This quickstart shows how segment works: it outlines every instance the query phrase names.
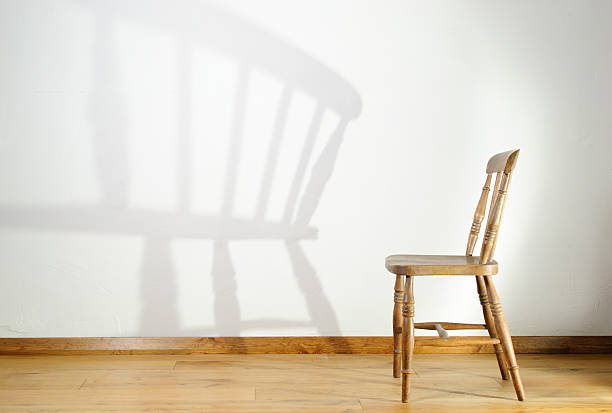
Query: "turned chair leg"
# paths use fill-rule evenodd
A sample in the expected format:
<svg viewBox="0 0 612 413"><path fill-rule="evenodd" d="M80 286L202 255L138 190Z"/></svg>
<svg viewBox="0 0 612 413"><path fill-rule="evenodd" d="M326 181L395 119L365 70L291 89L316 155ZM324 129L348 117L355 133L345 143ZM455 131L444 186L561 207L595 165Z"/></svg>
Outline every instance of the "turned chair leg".
<svg viewBox="0 0 612 413"><path fill-rule="evenodd" d="M393 377L398 378L400 377L401 363L401 351L402 325L403 321L402 316L402 305L404 297L404 278L400 275L396 275L396 278L394 290L394 299L393 322Z"/></svg>
<svg viewBox="0 0 612 413"><path fill-rule="evenodd" d="M487 292L483 276L476 276L477 288L478 293L484 316L486 326L490 337L493 338L499 338L495 326L495 325L490 306ZM495 344L494 349L502 379L507 381L509 378L508 369L507 365L501 344Z"/></svg>
<svg viewBox="0 0 612 413"><path fill-rule="evenodd" d="M415 341L414 334L414 306L413 283L413 276L406 276L404 298L402 311L403 315L402 340L402 402L408 402L409 396L411 376L413 374L412 365L412 361Z"/></svg>
<svg viewBox="0 0 612 413"><path fill-rule="evenodd" d="M485 280L486 287L490 299L492 315L493 315L496 329L499 335L508 364L508 366L518 400L523 402L524 398L524 390L520 375L511 337L509 329L506 321L503 312L499 296L497 292L492 279L486 275Z"/></svg>

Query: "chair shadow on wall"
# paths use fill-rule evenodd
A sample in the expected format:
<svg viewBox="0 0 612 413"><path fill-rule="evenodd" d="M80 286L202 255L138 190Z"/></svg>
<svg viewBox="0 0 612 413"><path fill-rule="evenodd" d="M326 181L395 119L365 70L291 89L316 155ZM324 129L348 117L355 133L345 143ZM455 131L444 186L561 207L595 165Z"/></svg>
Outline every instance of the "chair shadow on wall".
<svg viewBox="0 0 612 413"><path fill-rule="evenodd" d="M103 200L94 206L28 207L0 207L0 225L41 228L57 231L79 231L142 236L145 241L141 273L142 313L140 335L147 336L160 334L203 336L211 335L238 336L246 330L311 326L322 336L341 334L336 315L323 289L315 269L303 251L301 240L317 238L317 231L310 222L332 173L348 122L358 116L361 110L361 101L357 92L341 77L314 59L271 34L217 7L197 1L167 3L166 8L141 0L120 4L108 2L76 3L91 12L95 22L92 62L94 80L89 109L96 176ZM117 18L154 29L176 37L178 72L178 166L176 185L179 206L172 213L128 207L128 175L130 170L128 148L128 118L122 93L122 81L115 55L114 24ZM190 212L192 176L192 118L198 116L192 106L193 70L190 56L195 48L210 48L234 59L239 66L227 155L221 214L203 215ZM305 299L310 320L301 321L273 318L243 320L237 295L236 272L230 248L231 240L276 239L284 244L298 285ZM253 68L265 70L283 83L283 89L266 158L254 216L249 219L234 217L234 205L248 100L246 89ZM171 253L171 241L177 238L193 238L213 241L212 287L214 295L214 327L186 330L180 327L177 280ZM298 89L315 99L316 105L293 176L282 219L274 222L265 218L291 98ZM325 111L335 112L339 120L317 159L313 159L313 149Z"/></svg>

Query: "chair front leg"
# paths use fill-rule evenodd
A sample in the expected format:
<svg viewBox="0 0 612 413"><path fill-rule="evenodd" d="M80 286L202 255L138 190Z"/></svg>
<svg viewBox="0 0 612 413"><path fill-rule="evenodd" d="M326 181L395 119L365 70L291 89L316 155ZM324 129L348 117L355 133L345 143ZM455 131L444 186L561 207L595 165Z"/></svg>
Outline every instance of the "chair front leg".
<svg viewBox="0 0 612 413"><path fill-rule="evenodd" d="M489 296L492 314L494 318L497 332L501 341L508 364L508 366L518 400L523 402L524 398L524 391L510 333L507 323L504 316L499 296L493 282L492 277L488 276L485 276L485 282Z"/></svg>
<svg viewBox="0 0 612 413"><path fill-rule="evenodd" d="M403 321L402 316L402 308L404 296L404 277L400 275L396 275L396 279L394 289L394 299L393 322L393 377L398 378L400 377L401 363L401 349L402 325Z"/></svg>
<svg viewBox="0 0 612 413"><path fill-rule="evenodd" d="M412 365L412 361L415 341L414 336L414 313L413 276L406 276L405 289L403 305L402 352L402 402L408 402L409 396L411 376L413 374Z"/></svg>

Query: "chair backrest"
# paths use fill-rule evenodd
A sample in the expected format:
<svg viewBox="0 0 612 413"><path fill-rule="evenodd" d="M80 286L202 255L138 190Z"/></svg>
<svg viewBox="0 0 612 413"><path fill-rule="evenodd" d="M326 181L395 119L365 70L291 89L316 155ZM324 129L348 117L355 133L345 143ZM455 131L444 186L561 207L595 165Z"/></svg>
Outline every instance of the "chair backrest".
<svg viewBox="0 0 612 413"><path fill-rule="evenodd" d="M469 235L466 251L466 255L472 256L478 238L482 222L486 212L486 206L493 174L495 174L495 182L486 227L485 234L482 243L480 258L480 263L487 263L492 260L498 236L499 229L511 176L519 154L519 149L497 154L490 158L487 164L486 171L486 179L474 216Z"/></svg>

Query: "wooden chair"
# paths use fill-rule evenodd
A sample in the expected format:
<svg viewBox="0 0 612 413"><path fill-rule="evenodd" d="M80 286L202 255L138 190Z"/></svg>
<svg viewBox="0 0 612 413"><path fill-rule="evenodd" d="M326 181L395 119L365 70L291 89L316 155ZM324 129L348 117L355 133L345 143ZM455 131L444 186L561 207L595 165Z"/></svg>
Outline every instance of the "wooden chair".
<svg viewBox="0 0 612 413"><path fill-rule="evenodd" d="M493 258L499 228L511 175L517 160L519 149L494 155L488 162L486 170L486 180L474 216L468 239L465 256L433 255L393 255L386 258L386 269L396 275L393 320L394 350L393 375L397 377L402 376L402 401L407 402L409 397L412 362L415 341L414 328L437 330L440 337L423 338L427 345L440 346L447 346L473 344L493 344L502 378L506 381L511 375L518 400L524 401L524 391L508 326L504 317L499 296L494 285L492 276L498 273L498 264ZM414 323L414 309L413 280L415 276L430 276L433 275L475 275L478 293L486 324L442 323ZM493 173L496 174L493 194L480 256L472 256L486 210L486 205ZM490 337L448 337L446 330L487 329Z"/></svg>

